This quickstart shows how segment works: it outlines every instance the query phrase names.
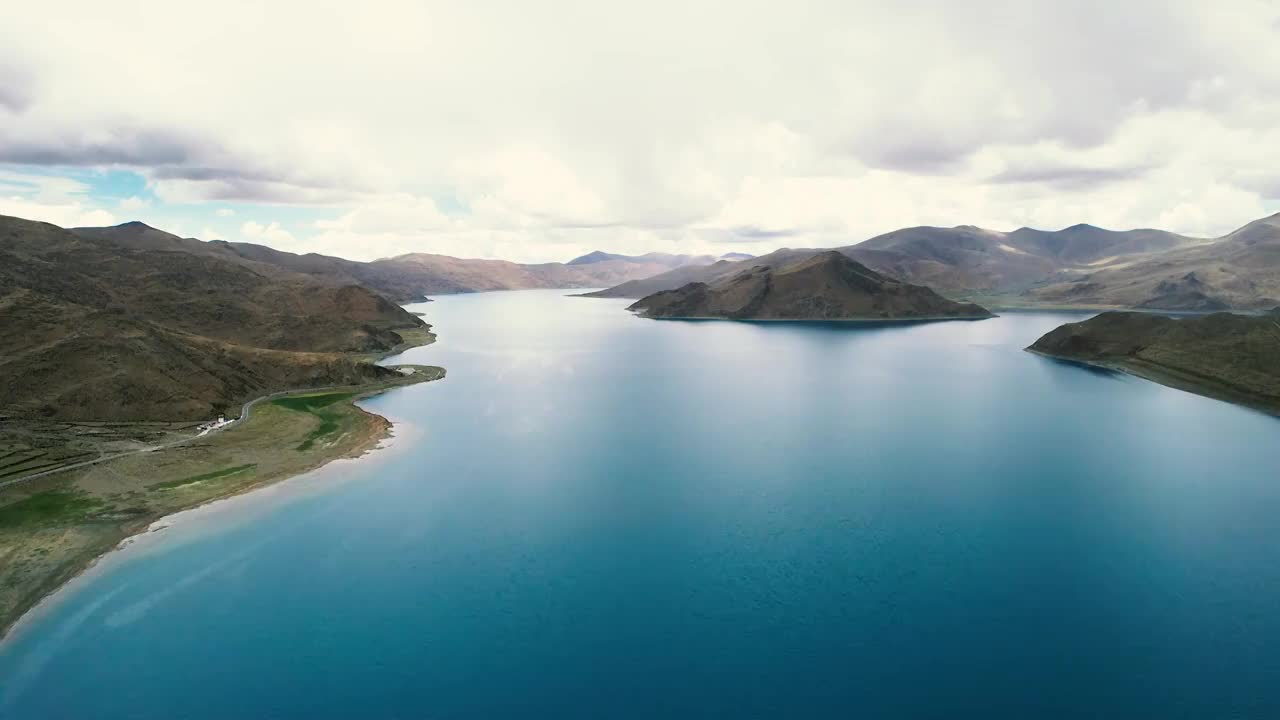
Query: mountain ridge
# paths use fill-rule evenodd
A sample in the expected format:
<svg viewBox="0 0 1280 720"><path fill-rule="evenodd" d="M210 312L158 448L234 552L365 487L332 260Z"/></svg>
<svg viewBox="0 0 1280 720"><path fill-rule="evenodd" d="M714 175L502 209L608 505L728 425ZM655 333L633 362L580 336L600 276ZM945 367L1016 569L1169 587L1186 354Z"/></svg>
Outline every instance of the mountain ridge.
<svg viewBox="0 0 1280 720"><path fill-rule="evenodd" d="M596 251L566 263L522 263L493 259L462 258L432 253L410 253L364 262L315 253L297 254L259 244L180 237L137 221L106 227L82 227L69 229L76 234L136 249L188 252L192 254L227 258L232 256L342 283L360 284L400 303L421 301L430 295L500 290L543 288L561 288L570 289L609 286L663 272L688 264L713 262L715 257L658 253L629 256Z"/></svg>

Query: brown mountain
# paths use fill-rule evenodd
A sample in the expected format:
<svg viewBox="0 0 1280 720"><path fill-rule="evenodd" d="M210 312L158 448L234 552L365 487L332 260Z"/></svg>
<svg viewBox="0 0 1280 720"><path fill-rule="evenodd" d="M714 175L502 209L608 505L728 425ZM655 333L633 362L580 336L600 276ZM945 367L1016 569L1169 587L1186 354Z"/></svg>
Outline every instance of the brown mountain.
<svg viewBox="0 0 1280 720"><path fill-rule="evenodd" d="M1177 319L1155 314L1113 311L1103 313L1084 322L1062 325L1039 339L1028 350L1048 356L1123 370L1163 384L1280 413L1280 322L1274 314L1255 316L1222 313Z"/></svg>
<svg viewBox="0 0 1280 720"><path fill-rule="evenodd" d="M1280 213L1251 223L1220 238L1177 247L1164 252L1117 263L1033 290L1029 296L1043 303L1199 311L1230 309L1263 310L1280 304Z"/></svg>
<svg viewBox="0 0 1280 720"><path fill-rule="evenodd" d="M0 415L105 420L193 420L215 416L254 396L279 389L348 383L392 372L361 361L357 354L387 351L403 341L402 331L423 332L426 327L420 319L365 287L295 272L270 264L225 255L223 248L179 238L139 225L114 229L112 240L93 232L73 233L49 224L0 216L0 313L5 331L0 339Z"/></svg>
<svg viewBox="0 0 1280 720"><path fill-rule="evenodd" d="M1120 263L1129 258L1164 252L1201 241L1157 230L1110 231L1084 224L1057 231L1046 231L1024 228L1006 233L965 226L951 228L915 227L890 232L854 245L834 249L880 273L910 283L926 285L951 297L1019 295L1036 285L1089 272ZM663 290L674 289L690 282L714 282L736 273L750 265L776 265L821 252L817 249L784 249L739 264L727 263L683 268L586 295L590 297L641 297Z"/></svg>
<svg viewBox="0 0 1280 720"><path fill-rule="evenodd" d="M651 318L708 318L796 320L984 318L992 315L981 306L953 302L924 287L901 282L881 275L837 251L826 251L780 265L756 265L712 284L694 282L675 290L658 292L635 303L629 309Z"/></svg>

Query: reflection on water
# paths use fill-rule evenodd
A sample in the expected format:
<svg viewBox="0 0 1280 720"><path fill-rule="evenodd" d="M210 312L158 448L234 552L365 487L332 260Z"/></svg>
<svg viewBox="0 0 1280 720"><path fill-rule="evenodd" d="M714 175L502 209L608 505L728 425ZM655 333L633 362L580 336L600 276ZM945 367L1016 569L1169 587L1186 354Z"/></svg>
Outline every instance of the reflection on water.
<svg viewBox="0 0 1280 720"><path fill-rule="evenodd" d="M1265 416L1130 378L1048 360L1021 351L1045 331L1081 315L1016 312L984 321L900 324L680 322L642 320L622 311L629 301L570 298L555 290L446 297L419 307L441 339L400 359L447 366L446 380L387 393L365 404L399 423L394 447L223 507L229 521L180 522L76 584L0 652L0 718L430 717L1075 717L1280 717L1280 657L1267 644L1280 634L1280 482L1280 423Z"/></svg>

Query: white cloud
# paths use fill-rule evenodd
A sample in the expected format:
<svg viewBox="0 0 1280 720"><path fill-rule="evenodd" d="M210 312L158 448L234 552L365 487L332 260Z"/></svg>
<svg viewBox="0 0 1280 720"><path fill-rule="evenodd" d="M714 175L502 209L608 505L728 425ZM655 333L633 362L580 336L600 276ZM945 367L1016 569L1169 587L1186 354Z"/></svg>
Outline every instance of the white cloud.
<svg viewBox="0 0 1280 720"><path fill-rule="evenodd" d="M111 212L85 202L86 185L71 178L29 174L0 170L0 214L47 222L66 227L101 226L114 224L118 221Z"/></svg>
<svg viewBox="0 0 1280 720"><path fill-rule="evenodd" d="M243 223L240 229L242 235L252 241L267 244L280 249L293 250L297 247L298 242L296 237L277 222L273 221L265 225L252 220Z"/></svg>
<svg viewBox="0 0 1280 720"><path fill-rule="evenodd" d="M134 211L147 208L151 205L150 201L136 196L131 196L120 201L119 204L120 209L126 211Z"/></svg>
<svg viewBox="0 0 1280 720"><path fill-rule="evenodd" d="M7 9L0 31L0 69L0 90L0 163L137 167L162 203L248 202L321 206L331 219L292 231L259 224L257 241L356 257L419 250L557 260L579 249L767 249L771 245L845 244L896 227L920 223L1055 227L1081 222L1216 234L1280 207L1280 11L1268 0L1101 2L909 0L898 4L804 0L796 4L744 2L608 4L390 0L312 12L309 4L236 2L215 16L192 4L147 0L105 13L94 3L51 1Z"/></svg>
<svg viewBox="0 0 1280 720"><path fill-rule="evenodd" d="M230 208L220 208L214 213L219 217L230 217L236 214L234 210Z"/></svg>

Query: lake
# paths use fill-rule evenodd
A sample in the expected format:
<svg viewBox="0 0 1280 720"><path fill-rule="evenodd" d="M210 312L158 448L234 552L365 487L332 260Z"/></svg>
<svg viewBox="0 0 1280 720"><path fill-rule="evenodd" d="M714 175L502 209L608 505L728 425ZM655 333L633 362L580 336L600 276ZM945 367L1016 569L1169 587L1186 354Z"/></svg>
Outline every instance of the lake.
<svg viewBox="0 0 1280 720"><path fill-rule="evenodd" d="M420 306L440 339L397 360L447 366L446 380L393 391L363 404L397 423L395 441L376 453L194 512L114 553L43 608L0 649L0 718L146 718L1161 717L1280 718L1280 420L1139 380L1047 360L1021 351L1044 332L1083 315L1020 312L985 321L895 325L651 321L630 316L625 301L565 297L565 290L445 296Z"/></svg>

